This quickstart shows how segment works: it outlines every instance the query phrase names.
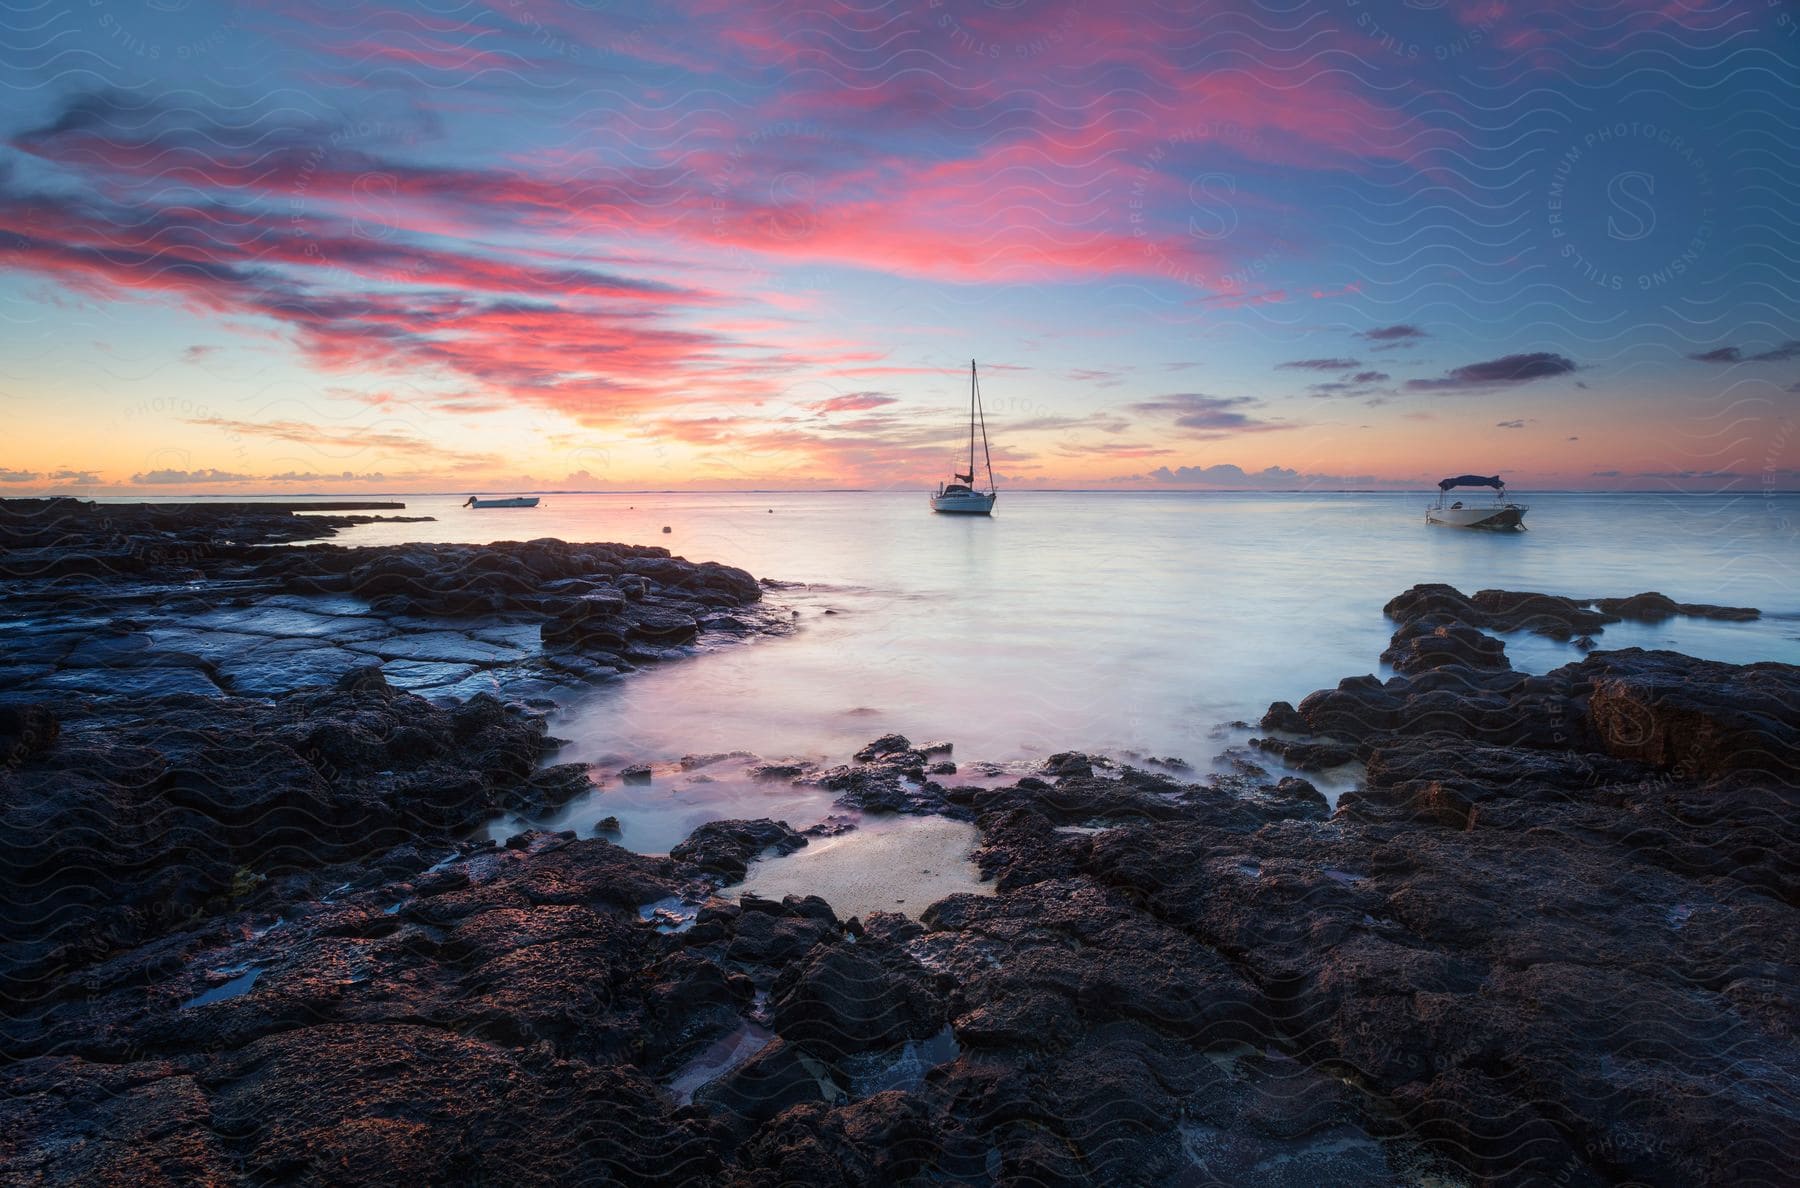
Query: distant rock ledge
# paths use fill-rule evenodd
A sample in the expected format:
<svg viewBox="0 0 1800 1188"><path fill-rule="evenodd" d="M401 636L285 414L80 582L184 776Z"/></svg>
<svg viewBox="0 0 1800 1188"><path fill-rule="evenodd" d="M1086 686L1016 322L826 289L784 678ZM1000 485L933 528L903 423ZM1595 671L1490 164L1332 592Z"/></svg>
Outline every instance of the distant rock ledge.
<svg viewBox="0 0 1800 1188"><path fill-rule="evenodd" d="M418 544L355 547L288 543L332 534L369 517L290 515L283 505L95 505L68 500L0 501L0 588L14 623L0 667L0 691L43 696L274 695L300 688L329 686L351 667L379 663L389 683L433 696L462 698L483 692L508 700L545 699L712 641L790 628L790 622L762 608L760 583L739 568L672 557L667 548L538 540L481 545Z"/></svg>

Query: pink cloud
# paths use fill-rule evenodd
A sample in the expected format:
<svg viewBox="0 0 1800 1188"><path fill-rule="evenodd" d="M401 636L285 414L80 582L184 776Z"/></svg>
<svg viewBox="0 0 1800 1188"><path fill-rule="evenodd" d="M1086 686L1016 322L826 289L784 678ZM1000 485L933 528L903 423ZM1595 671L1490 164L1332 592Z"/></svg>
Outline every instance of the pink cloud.
<svg viewBox="0 0 1800 1188"><path fill-rule="evenodd" d="M816 402L808 406L822 415L845 412L864 411L896 403L896 398L877 392L858 392L830 398Z"/></svg>

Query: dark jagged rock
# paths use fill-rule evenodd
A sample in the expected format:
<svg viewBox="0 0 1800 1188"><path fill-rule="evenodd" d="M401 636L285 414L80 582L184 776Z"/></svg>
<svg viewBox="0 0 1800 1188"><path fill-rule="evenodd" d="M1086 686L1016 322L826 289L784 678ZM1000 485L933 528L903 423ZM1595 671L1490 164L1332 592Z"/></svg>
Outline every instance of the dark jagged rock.
<svg viewBox="0 0 1800 1188"><path fill-rule="evenodd" d="M43 754L53 747L60 733L60 722L51 707L38 704L0 704L0 767L10 766Z"/></svg>
<svg viewBox="0 0 1800 1188"><path fill-rule="evenodd" d="M1293 705L1285 701L1273 702L1259 721L1260 728L1267 730L1277 730L1300 734L1309 733L1312 729L1307 720L1297 712Z"/></svg>
<svg viewBox="0 0 1800 1188"><path fill-rule="evenodd" d="M104 504L70 498L0 499L0 579L33 580L69 578L102 579L164 575L189 575L218 557L238 554L245 542L291 542L328 538L344 527L380 521L414 522L432 517L389 517L354 514L293 514L296 505L260 503Z"/></svg>
<svg viewBox="0 0 1800 1188"><path fill-rule="evenodd" d="M958 1038L970 1044L1040 1050L1065 1048L1087 1029L1128 1020L1189 1040L1218 1044L1264 1038L1263 1010L1258 993L1234 973L1223 958L1133 910L1127 900L1082 878L1041 881L1003 897L954 896L929 908L923 917L929 930L912 947L952 973L951 1009Z"/></svg>
<svg viewBox="0 0 1800 1188"><path fill-rule="evenodd" d="M594 592L567 599L546 600L547 617L539 631L546 642L580 646L596 644L622 646L627 640L627 626L619 620L627 604L624 596L615 592Z"/></svg>
<svg viewBox="0 0 1800 1188"><path fill-rule="evenodd" d="M927 778L927 753L914 747L904 735L887 734L855 752L856 763L798 775L797 782L822 787L838 793L837 806L864 812L887 814L956 814L945 801L940 787ZM761 772L785 773L789 768L757 768Z"/></svg>
<svg viewBox="0 0 1800 1188"><path fill-rule="evenodd" d="M911 1094L888 1091L834 1110L817 1103L794 1104L760 1132L743 1156L744 1169L752 1177L765 1173L775 1184L806 1184L812 1188L858 1188L863 1185L904 1183L935 1165L940 1143L924 1103Z"/></svg>
<svg viewBox="0 0 1800 1188"><path fill-rule="evenodd" d="M1283 1028L1348 1064L1395 1101L1419 1136L1490 1181L1725 1183L1746 1172L1746 1159L1784 1161L1791 1152L1769 1137L1792 1123L1800 1098L1766 1099L1749 1117L1727 1103L1732 1061L1750 1050L1785 1068L1796 1067L1794 1028L1769 1024L1765 981L1741 982L1724 970L1787 968L1799 954L1778 933L1800 903L1800 877L1775 855L1794 852L1800 779L1792 741L1800 735L1800 670L1781 664L1732 665L1630 649L1595 653L1541 677L1490 674L1461 657L1383 683L1359 677L1303 700L1294 715L1368 758L1365 786L1343 797L1328 845L1297 832L1257 833L1250 847L1180 821L1135 838L1095 837L1090 860L1117 886L1156 887L1156 911L1245 962L1262 985L1281 987ZM1444 589L1421 588L1393 609L1403 623L1436 623L1466 613ZM1537 598L1476 598L1473 615L1562 616L1567 607ZM1680 1081L1685 1104L1646 1109L1640 1077ZM1695 923L1728 899L1746 913L1729 940ZM1270 720L1297 725L1279 705Z"/></svg>
<svg viewBox="0 0 1800 1188"><path fill-rule="evenodd" d="M1573 672L1588 687L1587 722L1607 753L1705 777L1739 769L1759 773L1787 783L1800 781L1800 676L1793 666L1769 663L1743 666L1695 660L1675 653L1631 649L1589 655Z"/></svg>
<svg viewBox="0 0 1800 1188"><path fill-rule="evenodd" d="M1470 601L1486 617L1484 622L1470 624L1502 631L1528 631L1564 640L1601 631L1606 623L1617 621L1616 617L1596 611L1572 599L1549 594L1492 590L1481 590Z"/></svg>
<svg viewBox="0 0 1800 1188"><path fill-rule="evenodd" d="M1306 741L1269 737L1249 739L1250 746L1279 756L1284 764L1303 771L1318 772L1342 766L1355 760L1356 752L1351 746L1341 743ZM1301 730L1305 730L1305 721L1296 714L1293 720Z"/></svg>
<svg viewBox="0 0 1800 1188"><path fill-rule="evenodd" d="M50 745L0 771L0 868L8 872L1 976L8 980L49 977L73 962L148 938L169 926L225 903L259 879L374 852L415 836L444 836L470 828L503 809L542 806L588 787L581 768L533 773L550 748L543 721L480 696L449 711L388 686L377 669L358 669L330 690L306 690L266 703L190 696L109 708L127 721L103 731L65 732Z"/></svg>
<svg viewBox="0 0 1800 1188"><path fill-rule="evenodd" d="M877 739L855 753L854 758L861 762L869 762L898 755L904 755L914 749L911 743L903 734L889 734Z"/></svg>
<svg viewBox="0 0 1800 1188"><path fill-rule="evenodd" d="M1387 618L1403 625L1421 620L1456 621L1475 624L1482 614L1469 598L1453 587L1439 583L1416 585L1392 599L1382 609Z"/></svg>
<svg viewBox="0 0 1800 1188"><path fill-rule="evenodd" d="M843 767L819 773L812 781L839 794L835 802L840 807L865 812L887 814L930 814L945 811L945 803L933 785L917 782L923 779L922 770L916 778L903 771L882 767Z"/></svg>
<svg viewBox="0 0 1800 1188"><path fill-rule="evenodd" d="M711 822L696 829L689 837L670 851L671 857L723 875L730 881L740 880L745 876L749 863L765 851L786 854L807 845L807 839L784 823L764 818L755 820L727 820Z"/></svg>
<svg viewBox="0 0 1800 1188"><path fill-rule="evenodd" d="M1266 800L1275 805L1287 816L1297 819L1317 819L1322 820L1330 815L1331 807L1325 796L1309 781L1296 777L1283 777L1265 796Z"/></svg>
<svg viewBox="0 0 1800 1188"><path fill-rule="evenodd" d="M71 692L266 696L331 683L348 668L377 662L393 682L441 696L466 697L481 690L533 697L565 685L604 681L717 633L722 637L792 629L792 623L757 607L763 587L738 569L676 558L661 548L539 540L486 545L412 544L357 548L312 543L271 550L266 544L323 537L370 518L259 511L254 504L155 508L0 499L0 584L11 611L26 621L0 665L0 685L40 699Z"/></svg>
<svg viewBox="0 0 1800 1188"><path fill-rule="evenodd" d="M1645 592L1625 598L1604 598L1594 600L1594 606L1602 612L1629 620L1656 622L1679 616L1707 618L1731 621L1750 621L1760 617L1760 611L1755 608L1701 604L1679 603L1658 592Z"/></svg>
<svg viewBox="0 0 1800 1188"><path fill-rule="evenodd" d="M771 995L772 1023L781 1036L831 1065L839 1065L847 1055L923 1038L940 1029L945 1022L943 1001L929 975L913 958L869 935L857 943L817 946L776 978Z"/></svg>
<svg viewBox="0 0 1800 1188"><path fill-rule="evenodd" d="M1501 641L1475 628L1459 623L1433 624L1413 619L1396 632L1389 647L1381 656L1400 673L1414 673L1455 664L1478 668L1507 669L1511 667Z"/></svg>
<svg viewBox="0 0 1800 1188"><path fill-rule="evenodd" d="M1386 603L1383 614L1402 625L1454 623L1500 631L1529 631L1565 640L1579 634L1591 634L1602 630L1606 623L1618 621L1617 616L1604 614L1572 599L1539 593L1484 590L1469 598L1448 585L1428 584L1416 586Z"/></svg>
<svg viewBox="0 0 1800 1188"><path fill-rule="evenodd" d="M1649 592L1622 598L1575 599L1541 593L1483 590L1469 598L1446 584L1421 584L1392 599L1384 608L1385 615L1403 626L1427 630L1447 623L1499 631L1530 631L1564 641L1599 634L1606 624L1628 619L1655 622L1681 615L1735 621L1749 621L1761 616L1756 608L1677 603L1661 593ZM1400 648L1401 634L1395 634L1395 648Z"/></svg>
<svg viewBox="0 0 1800 1188"><path fill-rule="evenodd" d="M812 916L799 913L754 911L746 910L737 920L725 954L730 960L758 964L780 966L802 955L823 939L838 932L837 922L827 906L823 916Z"/></svg>
<svg viewBox="0 0 1800 1188"><path fill-rule="evenodd" d="M295 516L273 505L100 505L55 500L0 502L1 577L10 610L23 619L0 675L0 868L8 875L0 970L8 986L43 977L245 901L266 883L416 839L455 835L502 810L542 814L589 786L579 767L538 768L551 746L540 718L496 698L501 682L525 692L606 678L695 637L698 615L759 600L762 587L736 569L672 558L665 549L541 540L485 546L419 544L372 548L264 546L324 537L370 516ZM626 623L616 650L537 653L533 636L573 603ZM432 691L436 704L402 693L406 685Z"/></svg>
<svg viewBox="0 0 1800 1188"><path fill-rule="evenodd" d="M1045 760L1043 767L1045 774L1057 779L1068 778L1090 778L1094 774L1092 761L1089 756L1078 752L1063 752L1052 755Z"/></svg>
<svg viewBox="0 0 1800 1188"><path fill-rule="evenodd" d="M766 1122L799 1105L823 1101L828 1090L826 1069L797 1046L777 1037L740 1065L696 1092L696 1103L747 1123Z"/></svg>

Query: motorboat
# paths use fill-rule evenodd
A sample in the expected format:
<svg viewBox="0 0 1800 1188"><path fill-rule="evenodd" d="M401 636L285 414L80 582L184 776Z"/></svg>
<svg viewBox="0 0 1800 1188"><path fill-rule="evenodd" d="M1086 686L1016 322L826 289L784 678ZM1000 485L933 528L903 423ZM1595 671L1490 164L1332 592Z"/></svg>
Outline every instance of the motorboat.
<svg viewBox="0 0 1800 1188"><path fill-rule="evenodd" d="M530 508L538 506L541 498L519 496L484 499L471 495L468 500L460 506L477 509L504 508Z"/></svg>
<svg viewBox="0 0 1800 1188"><path fill-rule="evenodd" d="M1438 499L1425 510L1426 523L1468 528L1524 530L1523 519L1528 507L1507 500L1505 482L1498 476L1463 475L1440 480ZM1492 488L1498 493L1491 501L1485 500L1453 498L1451 492L1460 488Z"/></svg>
<svg viewBox="0 0 1800 1188"><path fill-rule="evenodd" d="M971 388L969 458L967 473L953 473L951 482L942 484L930 497L930 508L936 513L978 515L990 515L997 499L985 426L985 419L980 402L975 359L971 361ZM979 490L975 485L975 441L978 425L988 477L987 491Z"/></svg>

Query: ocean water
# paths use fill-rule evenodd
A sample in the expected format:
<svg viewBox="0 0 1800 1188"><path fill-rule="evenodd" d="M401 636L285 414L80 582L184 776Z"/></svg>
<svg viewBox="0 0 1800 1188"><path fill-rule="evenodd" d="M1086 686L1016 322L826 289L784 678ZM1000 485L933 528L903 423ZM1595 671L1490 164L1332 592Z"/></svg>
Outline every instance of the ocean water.
<svg viewBox="0 0 1800 1188"><path fill-rule="evenodd" d="M1347 675L1382 671L1378 657L1393 629L1380 612L1386 600L1419 581L1597 597L1658 590L1680 601L1759 606L1765 618L1749 625L1680 619L1657 625L1614 624L1599 637L1601 647L1666 647L1726 661L1800 660L1800 495L1527 494L1529 532L1498 534L1426 526L1423 494L1004 493L992 519L932 516L921 491L911 492L549 495L537 510L466 511L457 497L405 497L409 514L437 515L435 523L367 525L342 534L341 544L559 538L661 545L693 560L717 560L800 586L767 595L795 616L796 632L664 665L588 694L559 713L553 729L571 742L561 760L591 762L600 776L634 761L659 765L651 787L608 789L542 824L581 828L616 814L633 848L659 851L705 819L751 814L815 820L829 810L828 795L749 780L744 755L702 764L681 758L734 753L835 763L886 731L954 743L958 762L1032 763L1055 751L1078 749L1131 759L1178 758L1202 770L1276 699L1294 701ZM1514 667L1539 672L1580 657L1572 647L1529 636L1507 640Z"/></svg>

